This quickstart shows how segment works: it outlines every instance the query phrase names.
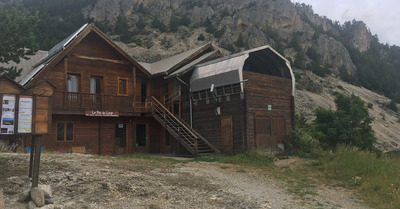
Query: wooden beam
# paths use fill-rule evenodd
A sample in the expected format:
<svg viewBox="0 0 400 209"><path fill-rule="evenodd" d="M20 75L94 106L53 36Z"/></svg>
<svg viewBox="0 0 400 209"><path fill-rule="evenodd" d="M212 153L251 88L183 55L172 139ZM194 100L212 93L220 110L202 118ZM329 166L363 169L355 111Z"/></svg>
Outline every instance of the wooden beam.
<svg viewBox="0 0 400 209"><path fill-rule="evenodd" d="M72 54L72 56L82 59L97 61L101 61L113 63L119 64L123 64L130 65L131 63L126 61L120 60L109 59L107 58L93 57L81 55L76 54Z"/></svg>
<svg viewBox="0 0 400 209"><path fill-rule="evenodd" d="M132 74L133 72L132 78L133 76L133 93L132 91L133 98L133 109L135 112L135 107L136 97L137 99L136 94L136 87L137 89L136 84L137 86L136 77L136 67L133 66L132 69Z"/></svg>

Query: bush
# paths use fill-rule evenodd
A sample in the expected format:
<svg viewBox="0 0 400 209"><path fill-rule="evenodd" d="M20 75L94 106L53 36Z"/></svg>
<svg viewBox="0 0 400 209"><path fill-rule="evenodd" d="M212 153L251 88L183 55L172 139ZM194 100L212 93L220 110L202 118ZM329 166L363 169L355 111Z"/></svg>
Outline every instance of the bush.
<svg viewBox="0 0 400 209"><path fill-rule="evenodd" d="M387 108L388 108L396 112L398 111L397 105L394 100L390 100L392 101L388 104L387 103Z"/></svg>
<svg viewBox="0 0 400 209"><path fill-rule="evenodd" d="M323 133L318 136L314 136L322 143L331 149L335 149L337 145L344 144L358 147L364 149L374 150L374 145L376 138L372 129L371 124L373 119L370 116L364 102L358 97L353 95L349 97L342 94L337 94L335 101L338 110L334 111L329 109L317 108L316 113L315 128L317 132L316 133Z"/></svg>
<svg viewBox="0 0 400 209"><path fill-rule="evenodd" d="M318 140L314 139L310 134L306 132L302 129L296 129L292 131L291 131L285 140L285 153L286 153L290 155L296 155L302 157L313 158L317 158L323 156L323 152L319 143Z"/></svg>

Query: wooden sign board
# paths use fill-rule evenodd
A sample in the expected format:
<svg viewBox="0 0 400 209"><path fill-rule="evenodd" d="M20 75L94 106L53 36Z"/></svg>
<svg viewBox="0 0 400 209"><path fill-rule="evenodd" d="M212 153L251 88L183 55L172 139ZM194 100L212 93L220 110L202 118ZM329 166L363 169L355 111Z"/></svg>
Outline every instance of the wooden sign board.
<svg viewBox="0 0 400 209"><path fill-rule="evenodd" d="M48 134L50 121L49 122L50 114L50 101L49 97L29 95L0 94L1 107L0 112L0 134Z"/></svg>
<svg viewBox="0 0 400 209"><path fill-rule="evenodd" d="M92 110L89 110L85 111L85 116L103 117L117 117L119 116L119 112L115 111L100 111Z"/></svg>
<svg viewBox="0 0 400 209"><path fill-rule="evenodd" d="M35 134L47 134L49 130L49 113L50 109L49 108L49 97L36 96L36 105L35 128Z"/></svg>

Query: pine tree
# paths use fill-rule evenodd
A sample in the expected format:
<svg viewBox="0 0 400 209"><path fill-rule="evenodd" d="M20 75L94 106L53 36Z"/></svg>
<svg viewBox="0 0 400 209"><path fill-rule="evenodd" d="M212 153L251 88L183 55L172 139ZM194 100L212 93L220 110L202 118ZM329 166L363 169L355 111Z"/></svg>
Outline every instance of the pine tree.
<svg viewBox="0 0 400 209"><path fill-rule="evenodd" d="M19 63L21 58L27 58L27 55L33 55L36 50L37 52L38 46L35 41L35 36L33 32L39 20L38 15L36 14L29 14L20 2L14 4L10 4L0 7L0 26L1 30L0 35L0 63L8 63L13 60L15 63ZM0 75L5 74L14 79L16 77L20 75L22 69L16 69L16 67L6 68L0 67Z"/></svg>

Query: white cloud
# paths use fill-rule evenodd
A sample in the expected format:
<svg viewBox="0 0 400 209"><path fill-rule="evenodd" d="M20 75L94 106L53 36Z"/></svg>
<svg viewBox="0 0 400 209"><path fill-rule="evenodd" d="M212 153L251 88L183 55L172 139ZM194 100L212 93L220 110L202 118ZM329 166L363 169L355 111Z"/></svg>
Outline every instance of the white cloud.
<svg viewBox="0 0 400 209"><path fill-rule="evenodd" d="M398 12L400 7L400 1L396 0L332 0L328 1L324 0L291 0L294 2L298 2L312 5L314 12L322 16L326 16L333 20L337 20L341 23L355 19L356 20L362 20L370 29L372 34L377 34L380 42L400 46L400 12Z"/></svg>

